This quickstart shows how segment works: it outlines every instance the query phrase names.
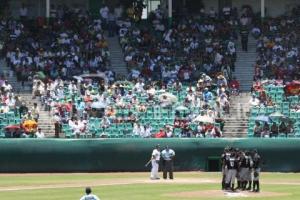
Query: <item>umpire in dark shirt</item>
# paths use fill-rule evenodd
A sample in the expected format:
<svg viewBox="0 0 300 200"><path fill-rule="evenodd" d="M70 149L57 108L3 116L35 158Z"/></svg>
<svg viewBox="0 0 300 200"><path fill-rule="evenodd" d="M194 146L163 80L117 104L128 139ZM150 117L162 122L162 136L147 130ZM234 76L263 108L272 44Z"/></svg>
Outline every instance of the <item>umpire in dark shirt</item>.
<svg viewBox="0 0 300 200"><path fill-rule="evenodd" d="M167 145L166 147L161 153L163 160L163 178L166 179L167 179L167 174L169 171L169 179L173 179L173 169L175 153L174 150L170 149Z"/></svg>
<svg viewBox="0 0 300 200"><path fill-rule="evenodd" d="M242 50L247 52L248 50L248 39L249 31L247 26L242 26L240 30L241 42L242 46Z"/></svg>

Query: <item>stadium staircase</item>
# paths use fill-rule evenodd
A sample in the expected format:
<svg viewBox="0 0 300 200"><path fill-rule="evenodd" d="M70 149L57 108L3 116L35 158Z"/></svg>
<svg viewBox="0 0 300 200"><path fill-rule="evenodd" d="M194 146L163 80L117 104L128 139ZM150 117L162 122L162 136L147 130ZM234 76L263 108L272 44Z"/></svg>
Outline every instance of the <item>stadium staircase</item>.
<svg viewBox="0 0 300 200"><path fill-rule="evenodd" d="M245 137L247 136L248 126L248 118L249 106L248 102L251 96L250 93L242 93L238 96L231 96L230 99L230 105L231 103L230 110L230 115L225 116L225 124L223 132L224 137Z"/></svg>
<svg viewBox="0 0 300 200"><path fill-rule="evenodd" d="M5 62L6 61L2 60L0 62L1 70L6 76L8 81L12 86L15 93L16 94L20 96L22 101L25 101L26 104L29 109L31 109L34 103L37 103L40 108L40 116L39 120L38 125L42 130L45 134L46 137L53 137L54 135L54 126L51 120L51 117L48 112L43 110L41 107L40 101L36 98L37 99L32 99L32 85L28 82L26 82L24 88L21 83L22 82L18 82L15 75L13 74L9 74L11 70L7 67Z"/></svg>
<svg viewBox="0 0 300 200"><path fill-rule="evenodd" d="M235 67L235 71L233 74L237 79L240 83L240 90L244 92L248 92L251 88L253 83L254 70L254 66L256 59L257 55L256 50L256 40L251 36L249 36L248 48L248 52L246 52L242 51L241 45L238 45L237 50L237 59Z"/></svg>
<svg viewBox="0 0 300 200"><path fill-rule="evenodd" d="M110 55L111 67L114 72L115 72L117 77L119 76L123 76L127 77L128 72L127 69L126 62L125 64L123 52L119 43L119 38L116 36L113 37L107 37L107 39L109 47Z"/></svg>

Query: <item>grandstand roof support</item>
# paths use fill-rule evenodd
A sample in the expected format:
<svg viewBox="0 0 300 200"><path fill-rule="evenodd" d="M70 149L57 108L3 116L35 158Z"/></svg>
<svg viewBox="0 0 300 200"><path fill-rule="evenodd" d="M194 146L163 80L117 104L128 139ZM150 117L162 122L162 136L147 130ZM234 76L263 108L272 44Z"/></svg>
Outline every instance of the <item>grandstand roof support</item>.
<svg viewBox="0 0 300 200"><path fill-rule="evenodd" d="M263 19L265 16L265 0L261 0L261 18Z"/></svg>
<svg viewBox="0 0 300 200"><path fill-rule="evenodd" d="M173 4L172 0L168 0L168 23L170 28L172 24L172 2Z"/></svg>
<svg viewBox="0 0 300 200"><path fill-rule="evenodd" d="M49 19L50 15L50 0L46 0L46 18Z"/></svg>

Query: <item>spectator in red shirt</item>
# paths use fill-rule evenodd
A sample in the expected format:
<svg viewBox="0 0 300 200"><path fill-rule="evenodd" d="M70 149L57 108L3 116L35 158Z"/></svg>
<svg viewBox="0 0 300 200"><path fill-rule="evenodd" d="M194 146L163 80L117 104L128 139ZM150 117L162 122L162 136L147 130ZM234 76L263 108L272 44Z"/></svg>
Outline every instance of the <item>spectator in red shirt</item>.
<svg viewBox="0 0 300 200"><path fill-rule="evenodd" d="M163 129L159 129L161 130L153 136L156 138L165 138L166 136L166 134L164 130Z"/></svg>

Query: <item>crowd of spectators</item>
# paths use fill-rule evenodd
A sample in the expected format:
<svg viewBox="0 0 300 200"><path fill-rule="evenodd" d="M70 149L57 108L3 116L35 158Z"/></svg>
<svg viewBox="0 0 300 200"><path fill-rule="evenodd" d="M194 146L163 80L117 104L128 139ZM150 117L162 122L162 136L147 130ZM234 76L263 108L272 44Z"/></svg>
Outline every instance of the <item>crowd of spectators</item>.
<svg viewBox="0 0 300 200"><path fill-rule="evenodd" d="M124 124L131 124L129 128L124 131L143 137L172 137L176 136L189 137L221 137L224 124L224 115L229 114L230 109L229 98L229 87L232 79L236 57L235 41L237 37L236 29L239 24L237 19L233 14L225 10L224 18L220 19L210 11L208 15L203 15L200 19L192 18L187 18L174 22L171 28L167 28L166 22L160 7L151 14L150 18L146 23L150 23L151 27L142 25L129 18L122 18L115 9L108 8L104 5L100 10L101 19L104 25L116 23L121 45L130 74L126 83L131 86L126 89L122 83L116 82L111 79L107 81L101 80L86 80L78 81L62 75L52 76L52 81L43 82L34 77L33 95L40 97L44 107L52 115L56 125L56 135L67 123L71 128L72 136L79 136L91 132L95 124L90 124L96 117L102 120L95 126L100 127L101 134L105 135L110 128ZM162 124L151 124L147 119L163 120L163 117L154 116L158 106L161 110L160 115L167 110L169 121ZM199 115L213 119L199 125L193 121ZM143 115L149 111L154 113L149 119ZM169 98L177 98L173 106L170 105ZM176 107L180 107L187 111L182 114ZM162 97L163 92L167 94L166 98ZM109 36L113 35L110 29Z"/></svg>
<svg viewBox="0 0 300 200"><path fill-rule="evenodd" d="M174 22L169 29L159 7L149 18L148 22L143 25L131 23L130 21L124 20L119 22L119 31L120 43L123 49L125 55L125 59L130 73L130 78L136 78L141 76L148 80L163 80L167 83L178 79L183 82L188 81L195 80L199 77L199 73L203 72L211 76L215 76L221 72L227 80L231 79L234 68L236 57L235 39L237 38L236 28L239 23L231 18L224 21L214 17L204 16L200 19L190 18L184 18Z"/></svg>
<svg viewBox="0 0 300 200"><path fill-rule="evenodd" d="M2 18L0 24L1 42L1 50L2 56L6 58L6 64L12 70L7 72L6 76L11 76L15 73L17 80L22 82L23 86L25 81L32 82L38 78L40 80L37 85L34 81L33 90L33 99L37 96L41 96L44 88L42 88L44 84L48 84L58 79L68 80L77 75L86 74L97 74L102 72L108 77L110 81L114 80L115 76L114 72L109 69L110 63L109 56L108 43L104 36L102 26L104 25L100 19L93 20L86 11L78 9L70 9L66 7L62 7L53 14L47 23L43 18L36 18L30 21L27 17L26 8L24 4L20 10L20 20L16 20L12 18ZM1 106L1 113L10 112L12 107L21 119L21 123L27 120L32 120L38 123L40 108L35 102L32 107L27 105L11 92L11 87L3 76L1 80L1 97L3 97L3 102ZM39 138L43 135L39 133Z"/></svg>
<svg viewBox="0 0 300 200"><path fill-rule="evenodd" d="M122 130L124 134L130 134L141 137L175 137L174 129L178 129L180 133L176 136L189 137L211 137L220 136L223 129L224 115L229 113L229 106L228 93L221 83L218 87L213 88L214 81L210 79L207 75L203 75L203 79L199 80L196 86L186 86L177 80L174 84L166 85L162 82L146 81L141 78L131 81L127 81L107 82L102 79L84 79L81 81L75 80L65 81L59 78L50 83L45 84L39 80L35 80L34 89L37 95L41 99L43 107L48 110L56 125L56 134L58 135L62 128L67 124L72 132L71 136L78 136L91 134L92 129L97 129L102 136L106 136L107 131L114 126L121 126L124 124L129 124L128 129ZM210 117L211 121L198 127L193 120L199 115ZM219 123L220 127L214 127L215 123ZM101 119L97 123L93 123L96 119ZM195 129L190 129L191 124ZM223 77L221 75L217 81Z"/></svg>
<svg viewBox="0 0 300 200"><path fill-rule="evenodd" d="M18 21L11 19L3 20L1 24L2 28L6 31L6 38L4 49L6 56L7 65L14 70L19 81L25 81L33 77L37 73L45 79L49 79L54 80L59 77L63 79L68 79L75 75L86 73L108 72L113 77L113 73L107 68L110 64L109 58L110 54L108 48L108 43L104 36L101 24L101 20L92 20L86 11L75 9L69 9L66 7L54 18L50 19L48 24L41 19L34 20L33 22L24 20Z"/></svg>
<svg viewBox="0 0 300 200"><path fill-rule="evenodd" d="M283 80L286 82L299 79L300 54L299 51L299 17L292 15L282 17L266 19L261 25L257 25L253 28L252 32L254 36L258 39L257 45L257 49L258 55L255 67L255 80L270 79Z"/></svg>
<svg viewBox="0 0 300 200"><path fill-rule="evenodd" d="M123 16L122 6L112 9L104 5L100 10L100 19L92 20L87 12L77 9L63 8L52 14L48 24L41 19L31 25L25 18L17 21L11 19L1 22L1 28L6 31L6 39L4 49L7 63L16 73L18 80L23 81L28 79L33 81L33 98L40 98L42 103L42 109L48 110L54 121L56 136L68 125L74 137L89 134L91 130L100 127L101 134L105 135L110 128L124 124L131 124L128 132L143 137L221 137L224 124L224 116L230 113L229 94L229 87L237 82L232 76L235 67L237 30L238 26L247 24L248 17L247 12L239 21L235 10L224 8L223 13L219 18L212 8L207 13L203 13L198 17L186 17L173 21L172 25L168 27L166 19L160 7L151 14L148 20L142 23ZM106 29L111 37L117 31L129 72L128 81L117 83L110 68L108 45L103 33ZM155 124L149 123L149 119L161 120L164 118L156 116L157 106L160 110L159 114L167 112L168 122ZM77 79L79 74L100 74L102 71L106 78L98 79ZM39 108L36 107L26 115L37 121ZM206 116L209 120L199 124L194 121L199 116ZM91 123L95 119L101 119L100 124ZM172 106L167 98L175 99ZM151 117L143 115L148 115L148 111L152 111Z"/></svg>
<svg viewBox="0 0 300 200"><path fill-rule="evenodd" d="M295 7L292 12L291 15L274 18L266 18L263 22L255 24L252 30L253 37L257 39L257 50L258 54L255 66L254 82L252 90L253 96L249 102L252 109L252 113L254 113L255 109L259 108L258 114L272 117L273 114L283 115L279 121L266 122L256 121L254 125L254 137L276 137L281 134L284 136L293 136L298 134L299 128L297 112L298 112L299 102L297 90L298 89L297 80L299 80L300 55L299 48L300 43L299 32L299 14L300 8ZM265 110L272 110L272 112L266 112Z"/></svg>

